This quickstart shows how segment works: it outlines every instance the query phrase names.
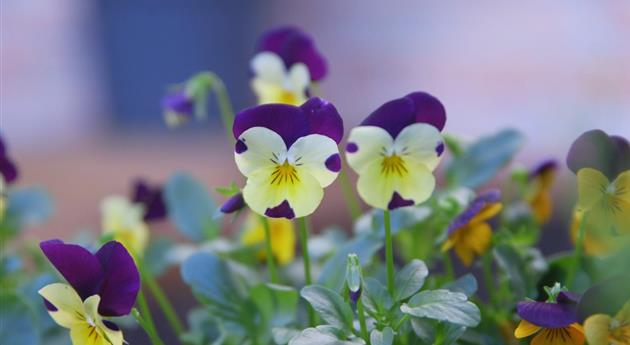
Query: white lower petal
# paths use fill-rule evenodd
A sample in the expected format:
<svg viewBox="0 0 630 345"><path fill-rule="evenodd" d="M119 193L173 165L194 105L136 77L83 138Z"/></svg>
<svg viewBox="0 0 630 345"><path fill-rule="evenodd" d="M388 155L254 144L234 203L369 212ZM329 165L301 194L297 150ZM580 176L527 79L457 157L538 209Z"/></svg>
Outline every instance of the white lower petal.
<svg viewBox="0 0 630 345"><path fill-rule="evenodd" d="M275 161L280 163L286 159L287 148L281 136L273 131L264 127L252 127L243 132L238 139L240 143L237 142L237 147L246 149L240 152L235 151L235 160L238 168L242 174L248 177L255 171L260 169L273 167L276 164Z"/></svg>
<svg viewBox="0 0 630 345"><path fill-rule="evenodd" d="M431 125L420 123L416 123L406 127L399 133L394 142L394 149L396 153L405 157L405 159L411 161L415 164L424 164L429 171L433 171L437 166L440 161L437 151L438 146L443 145L443 139L438 129Z"/></svg>
<svg viewBox="0 0 630 345"><path fill-rule="evenodd" d="M339 172L340 166L340 159L337 145L334 140L326 136L318 134L313 134L298 139L290 148L288 154L290 161L297 167L300 172L306 172L318 180L321 187L326 187L332 183L336 178Z"/></svg>
<svg viewBox="0 0 630 345"><path fill-rule="evenodd" d="M374 126L359 126L351 130L348 140L346 151L346 156L349 166L360 175L369 166L376 161L380 160L385 153L391 153L394 141L390 134L382 128Z"/></svg>

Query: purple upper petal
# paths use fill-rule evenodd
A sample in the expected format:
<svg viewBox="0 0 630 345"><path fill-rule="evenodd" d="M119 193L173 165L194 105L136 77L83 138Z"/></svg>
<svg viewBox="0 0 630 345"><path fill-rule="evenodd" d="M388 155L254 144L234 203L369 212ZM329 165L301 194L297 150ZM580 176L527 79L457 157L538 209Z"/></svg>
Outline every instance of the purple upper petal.
<svg viewBox="0 0 630 345"><path fill-rule="evenodd" d="M143 205L145 209L144 220L148 221L155 220L164 219L167 213L166 206L163 199L161 188L150 186L146 181L139 179L134 183L132 201L135 203L139 203Z"/></svg>
<svg viewBox="0 0 630 345"><path fill-rule="evenodd" d="M423 92L414 92L404 97L387 102L378 108L365 119L361 124L363 126L377 126L383 128L394 138L406 127L415 123L426 123L432 125L441 131L445 125L446 119L445 109L439 100L430 94Z"/></svg>
<svg viewBox="0 0 630 345"><path fill-rule="evenodd" d="M240 193L238 193L231 197L221 206L220 210L222 213L229 214L240 210L246 206L242 193L238 192Z"/></svg>
<svg viewBox="0 0 630 345"><path fill-rule="evenodd" d="M558 162L554 159L548 159L541 162L531 170L529 174L530 178L531 178L542 175L544 173L549 171L556 170L558 167Z"/></svg>
<svg viewBox="0 0 630 345"><path fill-rule="evenodd" d="M528 301L519 302L517 306L517 314L523 319L538 326L546 328L558 328L565 327L573 323L577 322L576 307L575 303L551 303Z"/></svg>
<svg viewBox="0 0 630 345"><path fill-rule="evenodd" d="M115 241L111 241L104 244L94 256L100 261L103 268L103 277L99 292L101 299L99 306L99 314L105 316L121 316L129 314L136 300L140 287L140 276L138 270L132 257L122 244Z"/></svg>
<svg viewBox="0 0 630 345"><path fill-rule="evenodd" d="M6 183L11 183L15 181L18 176L18 172L17 168L13 162L8 156L5 144L3 139L0 135L0 173L3 177Z"/></svg>
<svg viewBox="0 0 630 345"><path fill-rule="evenodd" d="M467 224L476 216L489 204L495 203L501 201L501 194L500 190L496 189L491 189L480 194L472 201L468 208L458 215L449 225L447 232L449 235Z"/></svg>
<svg viewBox="0 0 630 345"><path fill-rule="evenodd" d="M49 260L57 270L77 292L83 300L97 293L103 276L103 272L100 261L90 252L86 249L78 245L72 244L66 244L59 240L48 240L40 243L40 248Z"/></svg>
<svg viewBox="0 0 630 345"><path fill-rule="evenodd" d="M604 132L600 130L592 130L584 133L574 141L567 156L567 165L575 174L581 169L586 167L598 170L608 177L611 181L615 179L617 175L623 171L630 169L630 148L626 139L616 136L609 136Z"/></svg>
<svg viewBox="0 0 630 345"><path fill-rule="evenodd" d="M340 115L332 104L320 98L311 98L301 106L297 107L285 104L266 104L246 109L238 113L234 122L233 131L234 137L238 140L241 134L251 127L265 127L275 132L282 137L288 149L298 138L311 134L321 134L329 137L339 143L343 135L343 122Z"/></svg>
<svg viewBox="0 0 630 345"><path fill-rule="evenodd" d="M261 37L258 45L257 52L268 51L277 54L283 61L288 69L294 64L300 62L305 64L309 70L312 81L319 81L325 77L327 70L326 61L316 48L312 39L298 28L286 26L288 27L281 27L270 30L264 33Z"/></svg>
<svg viewBox="0 0 630 345"><path fill-rule="evenodd" d="M171 111L183 115L190 115L193 113L194 105L193 99L186 95L183 90L179 90L168 93L162 100L162 108L166 111Z"/></svg>

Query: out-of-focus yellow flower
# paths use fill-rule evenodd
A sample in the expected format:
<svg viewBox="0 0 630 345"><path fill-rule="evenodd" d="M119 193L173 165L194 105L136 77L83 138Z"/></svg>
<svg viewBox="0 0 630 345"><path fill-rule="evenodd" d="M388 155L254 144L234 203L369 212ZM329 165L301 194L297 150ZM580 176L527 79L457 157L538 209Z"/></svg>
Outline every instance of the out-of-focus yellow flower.
<svg viewBox="0 0 630 345"><path fill-rule="evenodd" d="M613 252L623 247L624 241L619 240L623 237L617 236L613 236L612 234L601 231L591 218L586 220L584 232L584 242L583 250L588 255L601 255ZM571 238L574 244L577 242L577 237L581 221L583 217L583 213L576 209L573 214L570 230ZM630 241L630 236L626 236L626 242Z"/></svg>
<svg viewBox="0 0 630 345"><path fill-rule="evenodd" d="M588 222L592 221L594 225L598 227L604 233L608 232L612 234L630 234L630 169L619 174L612 183L601 171L590 168L583 168L578 171L577 177L578 179L578 201L577 208L586 215Z"/></svg>
<svg viewBox="0 0 630 345"><path fill-rule="evenodd" d="M102 227L104 234L113 235L113 239L121 243L131 252L135 255L142 255L148 243L149 237L149 229L143 218L144 211L141 205L131 203L127 198L120 196L109 196L104 199L101 205Z"/></svg>
<svg viewBox="0 0 630 345"><path fill-rule="evenodd" d="M617 345L630 345L630 300L622 308L615 317L603 314L595 314L586 319L584 326L585 333L587 340L590 345L606 345L610 344Z"/></svg>
<svg viewBox="0 0 630 345"><path fill-rule="evenodd" d="M295 253L295 230L292 221L284 218L267 218L270 228L272 252L275 259L280 265L285 265L293 260ZM262 248L256 253L258 260L264 260L266 257L266 252L264 246L265 235L264 226L262 219L254 213L250 213L245 222L244 231L240 239L244 245L260 245Z"/></svg>
<svg viewBox="0 0 630 345"><path fill-rule="evenodd" d="M258 104L274 103L278 103L294 105L300 105L308 99L307 95L307 91L310 84L310 77L308 69L306 65L302 63L297 63L287 69L279 56L270 52L261 52L254 57L251 63L252 69L255 75L251 83L253 90L258 95Z"/></svg>
<svg viewBox="0 0 630 345"><path fill-rule="evenodd" d="M454 247L456 254L465 266L471 266L476 255L482 255L490 247L492 234L492 227L486 222L497 215L502 209L502 204L500 201L500 192L497 190L492 190L479 195L471 204L468 208L454 219L449 226L448 231L448 238L442 246L442 251L446 251Z"/></svg>
<svg viewBox="0 0 630 345"><path fill-rule="evenodd" d="M551 189L557 168L557 162L550 160L539 164L530 174L530 181L531 181L529 193L527 194L526 199L530 206L534 217L539 224L543 224L547 222L551 216L553 208L551 193Z"/></svg>

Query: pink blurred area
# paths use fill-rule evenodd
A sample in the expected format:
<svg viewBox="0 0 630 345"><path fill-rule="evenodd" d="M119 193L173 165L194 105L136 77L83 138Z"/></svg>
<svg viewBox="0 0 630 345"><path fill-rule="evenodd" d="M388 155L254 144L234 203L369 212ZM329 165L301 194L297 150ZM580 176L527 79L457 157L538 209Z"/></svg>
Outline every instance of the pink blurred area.
<svg viewBox="0 0 630 345"><path fill-rule="evenodd" d="M330 75L321 85L322 95L335 103L350 128L383 102L415 90L427 90L443 100L449 115L446 132L468 140L511 126L524 132L529 141L518 159L528 166L543 158L556 157L562 161L571 141L584 130L599 128L629 137L630 131L630 3L624 0L601 2L579 1L543 1L513 2L401 1L395 3L327 0L314 2L270 1L258 16L260 22L251 27L254 36L266 28L283 24L295 24L312 34L330 64ZM2 54L1 129L21 170L20 185L44 185L56 199L56 213L49 223L26 234L29 238L66 237L83 228L99 229L99 201L109 193L127 194L132 180L139 175L159 183L178 170L190 171L210 188L241 180L233 164L231 150L221 129L170 132L139 127L125 128L124 123L112 125L112 96L108 91L109 76L100 43L86 38L85 32L100 29L93 23L99 8L93 1L63 0L52 2L8 0L2 2ZM330 190L315 220L320 225L347 219L337 185ZM232 91L247 87L247 78L227 86ZM228 47L216 46L217 54L230 54ZM210 39L197 44L214 44ZM159 110L150 116L161 117Z"/></svg>

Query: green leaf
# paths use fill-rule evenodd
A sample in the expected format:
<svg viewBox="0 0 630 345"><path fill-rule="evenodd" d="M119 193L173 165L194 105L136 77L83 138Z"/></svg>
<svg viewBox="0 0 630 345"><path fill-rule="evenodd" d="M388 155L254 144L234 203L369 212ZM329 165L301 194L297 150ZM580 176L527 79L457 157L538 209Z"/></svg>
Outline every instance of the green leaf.
<svg viewBox="0 0 630 345"><path fill-rule="evenodd" d="M394 300L398 301L403 300L411 296L420 290L422 287L428 274L428 269L423 261L415 259L408 264L400 271L396 274L395 283Z"/></svg>
<svg viewBox="0 0 630 345"><path fill-rule="evenodd" d="M301 331L297 329L289 328L278 327L272 329L272 332L274 343L278 345L284 345L288 343L293 338L299 335Z"/></svg>
<svg viewBox="0 0 630 345"><path fill-rule="evenodd" d="M229 186L223 187L219 187L215 188L215 191L222 195L226 197L231 197L235 195L241 191L236 183L237 182L232 181Z"/></svg>
<svg viewBox="0 0 630 345"><path fill-rule="evenodd" d="M515 248L507 244L498 244L493 250L494 257L498 265L507 275L514 296L518 301L530 295L533 288L526 275L526 270L525 263Z"/></svg>
<svg viewBox="0 0 630 345"><path fill-rule="evenodd" d="M184 173L177 173L168 180L164 188L164 195L169 217L179 231L193 241L199 241L212 238L216 236L220 228L219 222L215 217L217 207L204 185L188 174Z"/></svg>
<svg viewBox="0 0 630 345"><path fill-rule="evenodd" d="M370 335L370 344L373 345L391 345L393 344L394 334L393 330L389 327L385 327L382 332L377 329L372 330L371 334Z"/></svg>
<svg viewBox="0 0 630 345"><path fill-rule="evenodd" d="M473 327L479 324L480 320L480 312L476 305L468 301L465 294L453 292L441 289L439 290L422 291L412 297L407 304L403 304L400 308L402 312L410 315L416 317L434 319L468 327Z"/></svg>
<svg viewBox="0 0 630 345"><path fill-rule="evenodd" d="M365 265L372 257L383 245L383 241L377 236L370 234L359 236L341 246L329 260L324 265L319 276L318 283L338 291L342 288L345 281L345 274L346 262L348 254L354 253L359 257L361 265Z"/></svg>
<svg viewBox="0 0 630 345"><path fill-rule="evenodd" d="M38 321L36 315L27 302L24 297L16 293L3 290L0 294L0 337L3 345L36 345L40 344L40 340L38 332Z"/></svg>
<svg viewBox="0 0 630 345"><path fill-rule="evenodd" d="M383 314L387 311L393 306L393 302L392 298L389 293L383 285L377 280L371 277L367 277L364 281L365 291L362 296L362 300L369 311L376 313Z"/></svg>
<svg viewBox="0 0 630 345"><path fill-rule="evenodd" d="M343 330L351 330L353 321L353 313L349 306L345 302L343 298L336 292L323 286L313 285L304 287L301 291L301 296L306 299L325 321L329 324Z"/></svg>
<svg viewBox="0 0 630 345"><path fill-rule="evenodd" d="M479 187L492 179L498 172L502 168L507 165L522 145L524 138L518 131L511 129L505 129L494 135L482 138L468 147L464 153L459 157L453 160L447 169L447 173L448 179L452 185L461 185L472 188Z"/></svg>
<svg viewBox="0 0 630 345"><path fill-rule="evenodd" d="M314 328L309 328L305 329L298 335L290 340L289 345L353 345L366 344L361 338L354 338L347 340L344 332L331 326L325 325L323 326L318 326Z"/></svg>
<svg viewBox="0 0 630 345"><path fill-rule="evenodd" d="M478 288L478 284L476 278L471 274L469 273L465 275L450 283L446 284L443 288L454 292L459 292L465 294L468 298L475 294Z"/></svg>
<svg viewBox="0 0 630 345"><path fill-rule="evenodd" d="M171 240L164 238L157 238L150 242L145 254L144 262L150 272L155 276L161 276L166 270L166 269L175 263L171 258L169 253L174 247L173 243Z"/></svg>
<svg viewBox="0 0 630 345"><path fill-rule="evenodd" d="M445 322L435 320L415 318L411 318L411 323L412 329L417 336L426 343L431 344L451 345L461 337L466 329L466 327ZM439 342L435 340L439 337Z"/></svg>
<svg viewBox="0 0 630 345"><path fill-rule="evenodd" d="M53 212L53 201L51 197L43 188L35 187L24 187L26 188L9 189L7 202L8 208L6 211L8 215L17 220L17 225L20 227L40 224L49 218Z"/></svg>
<svg viewBox="0 0 630 345"><path fill-rule="evenodd" d="M268 330L272 327L276 327L285 326L294 321L297 309L298 301L298 293L293 287L270 284L261 284L250 289L250 297L257 306L265 324L264 328Z"/></svg>

